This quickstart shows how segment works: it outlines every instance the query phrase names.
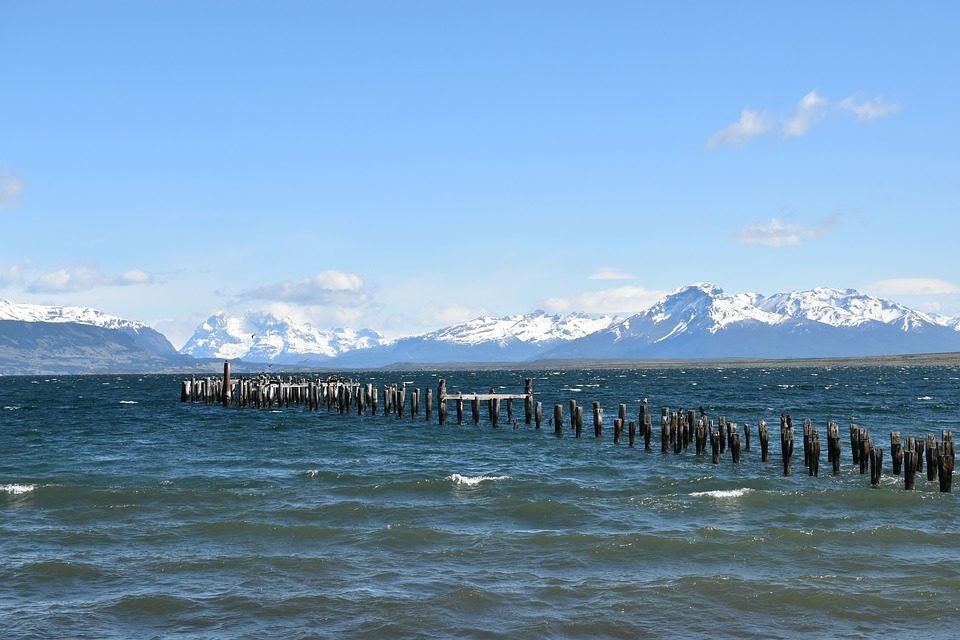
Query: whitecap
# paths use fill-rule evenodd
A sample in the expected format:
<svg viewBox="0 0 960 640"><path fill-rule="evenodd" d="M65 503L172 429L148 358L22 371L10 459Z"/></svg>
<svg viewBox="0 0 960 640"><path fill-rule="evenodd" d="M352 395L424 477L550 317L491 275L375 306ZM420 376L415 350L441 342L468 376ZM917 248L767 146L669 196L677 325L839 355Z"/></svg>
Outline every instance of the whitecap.
<svg viewBox="0 0 960 640"><path fill-rule="evenodd" d="M498 481L512 479L508 476L464 476L460 474L453 474L445 478L460 486L467 486L472 487L477 486L481 483L487 481Z"/></svg>
<svg viewBox="0 0 960 640"><path fill-rule="evenodd" d="M740 489L724 490L716 490L690 493L690 495L694 497L730 498L737 498L753 492L755 490L748 488L738 488Z"/></svg>
<svg viewBox="0 0 960 640"><path fill-rule="evenodd" d="M139 403L138 401L126 400L122 400L118 402L121 404L130 405L140 404Z"/></svg>
<svg viewBox="0 0 960 640"><path fill-rule="evenodd" d="M304 472L304 476L312 478L317 477L321 474L321 471L318 469L312 469Z"/></svg>
<svg viewBox="0 0 960 640"><path fill-rule="evenodd" d="M924 395L926 396L917 397L916 399L919 401L927 401L932 400L934 399L930 396L928 396Z"/></svg>
<svg viewBox="0 0 960 640"><path fill-rule="evenodd" d="M584 390L580 388L562 388L559 390L563 391L574 392L581 392Z"/></svg>
<svg viewBox="0 0 960 640"><path fill-rule="evenodd" d="M36 488L35 485L19 484L9 484L5 485L0 485L0 493L8 493L14 495L18 495L31 492Z"/></svg>
<svg viewBox="0 0 960 640"><path fill-rule="evenodd" d="M4 410L13 411L19 410L22 408L19 406L4 406L3 408Z"/></svg>

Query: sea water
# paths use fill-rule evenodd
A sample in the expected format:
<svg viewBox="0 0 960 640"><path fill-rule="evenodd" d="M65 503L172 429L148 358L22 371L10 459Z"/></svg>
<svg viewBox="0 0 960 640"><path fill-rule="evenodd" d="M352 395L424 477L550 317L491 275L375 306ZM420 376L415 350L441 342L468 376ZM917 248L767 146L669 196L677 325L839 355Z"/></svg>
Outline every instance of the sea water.
<svg viewBox="0 0 960 640"><path fill-rule="evenodd" d="M563 437L524 424L522 402L514 403L516 429L502 412L500 426L467 423L439 426L420 417L342 415L296 407L255 410L180 403L178 376L0 377L0 630L3 638L440 638L847 637L956 637L960 603L960 502L918 473L916 491L907 492L890 467L889 431L916 436L960 429L960 369L947 367L717 368L619 370L366 372L351 374L365 382L435 389L440 376L452 391L520 392L529 376L546 415L572 398L586 408L584 437L575 439L567 421ZM659 452L659 407L704 409L711 418L751 424L753 448L734 466L728 449L718 466L691 448L680 454ZM654 426L654 452L612 442L612 422L622 401L634 420L644 398L649 399ZM876 488L852 465L847 426L852 418L871 431L875 444L885 449L882 483ZM809 477L803 465L801 424L810 417L824 442L819 477ZM797 434L792 476L784 478L779 453L779 413L791 413ZM826 461L826 420L841 423L842 472L834 478ZM771 460L761 463L756 426L761 418L770 423ZM605 434L593 438L591 402L605 407Z"/></svg>

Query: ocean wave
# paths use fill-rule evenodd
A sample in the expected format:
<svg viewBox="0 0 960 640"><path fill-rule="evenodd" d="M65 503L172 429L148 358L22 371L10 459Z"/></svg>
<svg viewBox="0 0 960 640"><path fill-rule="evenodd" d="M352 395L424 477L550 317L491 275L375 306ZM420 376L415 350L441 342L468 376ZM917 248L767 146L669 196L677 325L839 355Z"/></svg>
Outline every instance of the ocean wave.
<svg viewBox="0 0 960 640"><path fill-rule="evenodd" d="M19 410L22 408L19 406L4 406L3 409L9 411L14 411Z"/></svg>
<svg viewBox="0 0 960 640"><path fill-rule="evenodd" d="M690 493L690 496L695 497L731 498L737 498L753 492L755 490L748 488L737 488L739 489L723 490L718 490L695 492Z"/></svg>
<svg viewBox="0 0 960 640"><path fill-rule="evenodd" d="M445 479L452 481L456 485L473 487L478 486L481 482L507 480L512 479L508 476L466 476L459 474L452 474Z"/></svg>
<svg viewBox="0 0 960 640"><path fill-rule="evenodd" d="M930 396L926 395L918 397L917 396L916 400L921 401L928 401L934 399Z"/></svg>
<svg viewBox="0 0 960 640"><path fill-rule="evenodd" d="M139 404L139 402L138 401L128 400L122 400L118 402L121 404L128 405L132 405Z"/></svg>
<svg viewBox="0 0 960 640"><path fill-rule="evenodd" d="M14 495L18 495L31 492L36 488L36 485L28 484L8 484L4 485L0 485L0 493L8 493Z"/></svg>

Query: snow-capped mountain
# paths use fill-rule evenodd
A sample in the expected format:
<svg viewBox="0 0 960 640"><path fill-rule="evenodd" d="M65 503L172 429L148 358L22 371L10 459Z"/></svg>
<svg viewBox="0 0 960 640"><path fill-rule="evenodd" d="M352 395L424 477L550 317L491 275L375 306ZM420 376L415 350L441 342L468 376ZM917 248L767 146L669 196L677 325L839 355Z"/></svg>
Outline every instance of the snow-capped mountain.
<svg viewBox="0 0 960 640"><path fill-rule="evenodd" d="M894 302L873 297L853 291L824 288L765 296L753 293L728 295L709 282L681 288L657 302L654 306L596 333L553 349L544 356L550 358L666 358L739 357L780 358L879 355L955 351L960 350L960 324L957 320L924 314Z"/></svg>
<svg viewBox="0 0 960 640"><path fill-rule="evenodd" d="M607 315L595 316L579 313L556 315L539 310L528 314L497 317L482 316L472 320L434 331L397 340L391 343L363 351L349 352L337 358L335 363L347 366L380 366L396 363L490 362L519 362L535 358L557 345L579 339L608 327L619 319Z"/></svg>
<svg viewBox="0 0 960 640"><path fill-rule="evenodd" d="M182 365L182 359L164 336L141 322L124 319L85 307L64 307L14 303L6 300L0 300L0 372L15 373L122 371L138 371L155 370Z"/></svg>
<svg viewBox="0 0 960 640"><path fill-rule="evenodd" d="M385 343L382 335L369 329L357 330L340 328L329 330L320 330L309 324L299 324L288 318L279 318L272 314L252 312L235 318L221 313L212 316L199 326L179 352L199 358L242 359L251 362L287 364L311 364L328 360L349 351L373 347Z"/></svg>

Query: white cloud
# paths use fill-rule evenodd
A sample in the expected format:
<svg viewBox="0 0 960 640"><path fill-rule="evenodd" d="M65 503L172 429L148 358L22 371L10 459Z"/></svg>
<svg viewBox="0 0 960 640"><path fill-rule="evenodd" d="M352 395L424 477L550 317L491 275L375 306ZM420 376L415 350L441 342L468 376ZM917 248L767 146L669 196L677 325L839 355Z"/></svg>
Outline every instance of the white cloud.
<svg viewBox="0 0 960 640"><path fill-rule="evenodd" d="M827 98L813 89L802 97L790 111L781 117L780 133L787 137L798 137L806 134L820 121L841 111L852 112L860 122L871 121L894 114L901 109L901 105L876 98L869 100L858 100L852 97L847 97L837 104L838 108L830 108L831 103ZM713 134L708 140L706 145L710 150L720 146L736 147L742 146L753 139L773 132L773 127L765 112L744 108L738 121Z"/></svg>
<svg viewBox="0 0 960 640"><path fill-rule="evenodd" d="M815 123L823 118L828 101L814 90L808 93L798 102L793 111L784 121L782 131L784 135L797 137L806 134Z"/></svg>
<svg viewBox="0 0 960 640"><path fill-rule="evenodd" d="M20 265L14 264L0 270L0 289L5 288L19 286L22 282L23 275L22 272L22 268Z"/></svg>
<svg viewBox="0 0 960 640"><path fill-rule="evenodd" d="M636 276L627 273L615 267L604 267L589 276L589 280L631 280L636 279Z"/></svg>
<svg viewBox="0 0 960 640"><path fill-rule="evenodd" d="M809 227L794 223L784 221L776 217L765 223L750 223L733 237L736 242L746 245L759 245L777 247L799 245L807 241L822 237L828 233L831 229L841 218L842 214L833 214L820 220L816 226Z"/></svg>
<svg viewBox="0 0 960 640"><path fill-rule="evenodd" d="M153 283L153 276L147 272L139 269L128 270L119 275L112 275L106 274L94 267L83 265L79 265L71 267L59 269L42 274L34 279L27 287L27 291L31 293L63 293L85 291L99 287L124 286L148 284Z"/></svg>
<svg viewBox="0 0 960 640"><path fill-rule="evenodd" d="M748 108L744 108L738 121L727 126L713 134L706 143L707 148L713 149L719 146L726 146L735 147L743 145L753 138L768 133L772 127L766 116L759 112Z"/></svg>
<svg viewBox="0 0 960 640"><path fill-rule="evenodd" d="M584 293L571 298L553 297L546 300L544 306L547 310L557 313L565 313L576 311L591 313L608 313L615 314L636 313L647 309L669 292L649 289L638 286L623 286Z"/></svg>
<svg viewBox="0 0 960 640"><path fill-rule="evenodd" d="M945 280L933 278L895 278L875 282L865 287L868 292L878 295L953 295L960 294L960 285Z"/></svg>
<svg viewBox="0 0 960 640"><path fill-rule="evenodd" d="M0 208L14 208L20 206L20 201L19 197L23 190L23 182L18 176L8 171L4 171L0 173Z"/></svg>
<svg viewBox="0 0 960 640"><path fill-rule="evenodd" d="M303 305L333 305L350 307L363 305L369 302L369 296L362 278L355 274L334 270L327 270L301 280L282 282L241 292L238 297L242 298L275 301Z"/></svg>
<svg viewBox="0 0 960 640"><path fill-rule="evenodd" d="M871 100L858 101L852 97L848 97L840 102L839 107L844 110L852 112L859 121L870 121L889 116L900 111L901 107L899 104L885 101L881 98L875 98Z"/></svg>

